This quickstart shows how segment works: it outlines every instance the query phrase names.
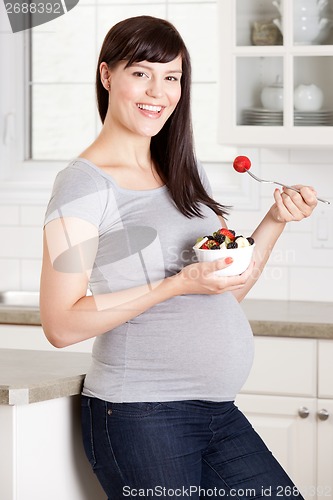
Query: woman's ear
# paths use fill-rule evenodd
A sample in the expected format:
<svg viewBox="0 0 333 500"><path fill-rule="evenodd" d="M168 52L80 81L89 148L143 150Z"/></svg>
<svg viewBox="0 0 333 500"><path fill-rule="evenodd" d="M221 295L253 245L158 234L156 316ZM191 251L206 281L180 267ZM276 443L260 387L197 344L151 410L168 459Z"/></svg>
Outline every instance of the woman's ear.
<svg viewBox="0 0 333 500"><path fill-rule="evenodd" d="M106 90L110 91L110 80L111 76L110 75L110 71L108 66L106 62L102 62L100 65L100 76L102 84Z"/></svg>

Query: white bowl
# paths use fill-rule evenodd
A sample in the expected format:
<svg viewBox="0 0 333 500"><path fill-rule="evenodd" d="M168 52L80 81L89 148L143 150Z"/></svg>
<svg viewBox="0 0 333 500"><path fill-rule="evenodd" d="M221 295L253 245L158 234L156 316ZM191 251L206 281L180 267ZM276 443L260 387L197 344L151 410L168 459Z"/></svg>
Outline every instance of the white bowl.
<svg viewBox="0 0 333 500"><path fill-rule="evenodd" d="M251 262L255 243L251 245L246 247L227 249L212 250L193 248L199 262L210 262L219 259L223 259L227 257L233 257L233 262L225 268L215 272L219 276L233 276L241 274L247 269Z"/></svg>

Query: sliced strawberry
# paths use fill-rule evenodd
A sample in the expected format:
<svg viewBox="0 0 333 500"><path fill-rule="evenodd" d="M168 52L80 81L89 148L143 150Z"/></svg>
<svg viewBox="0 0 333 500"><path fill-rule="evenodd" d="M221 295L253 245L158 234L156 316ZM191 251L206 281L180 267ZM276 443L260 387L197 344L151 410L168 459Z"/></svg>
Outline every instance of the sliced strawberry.
<svg viewBox="0 0 333 500"><path fill-rule="evenodd" d="M234 232L226 228L221 228L219 231L221 234L228 238L232 241L235 239L235 235Z"/></svg>
<svg viewBox="0 0 333 500"><path fill-rule="evenodd" d="M219 244L216 240L212 239L210 239L206 241L200 247L200 249L209 249L207 250L217 249L219 248Z"/></svg>

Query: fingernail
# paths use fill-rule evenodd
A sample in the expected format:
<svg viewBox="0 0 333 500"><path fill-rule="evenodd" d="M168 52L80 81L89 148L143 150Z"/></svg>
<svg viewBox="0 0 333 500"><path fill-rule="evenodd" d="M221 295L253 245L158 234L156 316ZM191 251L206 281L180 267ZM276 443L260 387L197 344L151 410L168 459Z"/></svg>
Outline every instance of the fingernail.
<svg viewBox="0 0 333 500"><path fill-rule="evenodd" d="M231 264L233 262L233 258L231 257L226 257L225 260L226 265L227 264Z"/></svg>

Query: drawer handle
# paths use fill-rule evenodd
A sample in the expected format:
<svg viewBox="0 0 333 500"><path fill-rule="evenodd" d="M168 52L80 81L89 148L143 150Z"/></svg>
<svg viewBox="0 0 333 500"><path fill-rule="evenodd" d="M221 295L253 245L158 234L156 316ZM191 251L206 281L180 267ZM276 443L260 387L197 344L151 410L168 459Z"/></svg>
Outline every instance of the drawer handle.
<svg viewBox="0 0 333 500"><path fill-rule="evenodd" d="M309 416L310 412L308 408L306 407L300 407L298 411L299 416L302 418L307 418Z"/></svg>
<svg viewBox="0 0 333 500"><path fill-rule="evenodd" d="M318 411L318 415L317 413L319 419L323 421L327 420L329 417L329 412L325 409L320 409L322 410Z"/></svg>

